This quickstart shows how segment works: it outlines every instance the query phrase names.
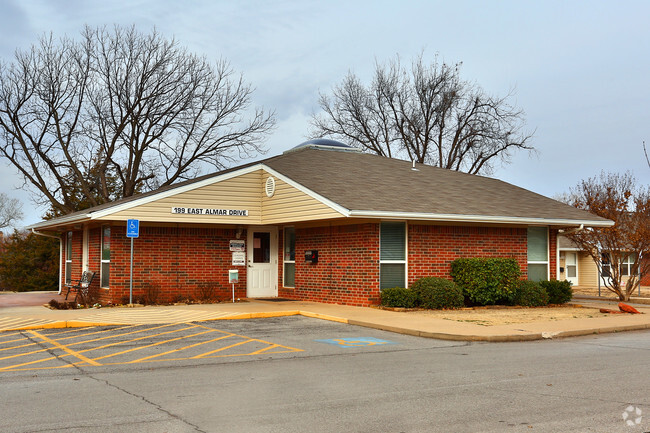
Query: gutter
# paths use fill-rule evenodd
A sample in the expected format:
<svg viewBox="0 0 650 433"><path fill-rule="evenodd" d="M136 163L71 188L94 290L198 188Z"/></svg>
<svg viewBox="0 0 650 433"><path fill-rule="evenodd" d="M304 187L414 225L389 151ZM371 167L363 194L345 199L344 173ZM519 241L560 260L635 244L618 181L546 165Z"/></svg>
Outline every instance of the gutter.
<svg viewBox="0 0 650 433"><path fill-rule="evenodd" d="M61 217L27 226L26 229L30 230L34 230L36 228L60 225L74 222L78 222L85 221L91 218L91 214L81 214L83 215L67 216ZM41 234L40 235L47 236L49 235Z"/></svg>
<svg viewBox="0 0 650 433"><path fill-rule="evenodd" d="M61 279L62 275L61 262L61 258L63 254L63 242L60 236L55 236L36 231L32 226L31 232L36 235L45 237L54 238L59 240L59 264L58 285L59 287L58 294L62 294L62 284Z"/></svg>
<svg viewBox="0 0 650 433"><path fill-rule="evenodd" d="M603 221L560 219L520 217L476 215L448 214L418 213L406 212L367 211L358 210L351 210L348 216L357 217L382 218L394 218L416 220L422 220L446 222L462 222L485 223L519 224L534 225L554 225L573 226L580 225L580 227L588 226L595 227L609 227L615 225L614 221L607 220Z"/></svg>

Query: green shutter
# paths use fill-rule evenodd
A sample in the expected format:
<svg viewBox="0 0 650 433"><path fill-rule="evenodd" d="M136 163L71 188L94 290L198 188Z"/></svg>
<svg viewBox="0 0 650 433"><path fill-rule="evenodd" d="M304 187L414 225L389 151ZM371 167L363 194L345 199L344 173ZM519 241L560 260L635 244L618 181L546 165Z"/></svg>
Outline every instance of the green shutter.
<svg viewBox="0 0 650 433"><path fill-rule="evenodd" d="M102 232L102 260L110 260L110 226L104 226Z"/></svg>
<svg viewBox="0 0 650 433"><path fill-rule="evenodd" d="M547 227L528 227L528 262L548 262L548 252Z"/></svg>
<svg viewBox="0 0 650 433"><path fill-rule="evenodd" d="M547 264L528 264L528 280L533 281L537 281L535 282L546 280L548 279L548 269Z"/></svg>
<svg viewBox="0 0 650 433"><path fill-rule="evenodd" d="M382 222L381 225L380 240L380 260L405 260L406 240L406 230L405 223L401 222Z"/></svg>
<svg viewBox="0 0 650 433"><path fill-rule="evenodd" d="M380 264L380 289L390 288L395 287L404 287L405 283L405 264Z"/></svg>
<svg viewBox="0 0 650 433"><path fill-rule="evenodd" d="M284 230L284 243L285 241L284 250L284 260L288 260L291 261L295 260L295 227L286 227Z"/></svg>
<svg viewBox="0 0 650 433"><path fill-rule="evenodd" d="M285 263L284 266L284 286L287 287L295 287L295 263Z"/></svg>

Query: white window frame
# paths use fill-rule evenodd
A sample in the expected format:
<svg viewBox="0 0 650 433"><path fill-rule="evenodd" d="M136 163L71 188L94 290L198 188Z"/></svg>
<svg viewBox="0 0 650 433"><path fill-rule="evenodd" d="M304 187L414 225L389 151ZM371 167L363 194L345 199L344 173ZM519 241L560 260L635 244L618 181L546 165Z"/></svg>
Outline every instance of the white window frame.
<svg viewBox="0 0 650 433"><path fill-rule="evenodd" d="M631 269L632 271L631 267L633 266L636 259L632 260L632 256L637 256L637 253L628 253L623 259L620 264L620 275L628 278L632 276ZM623 273L624 266L626 269L627 267L626 273Z"/></svg>
<svg viewBox="0 0 650 433"><path fill-rule="evenodd" d="M527 229L527 251L528 249L528 229L534 227L541 227L546 229L546 241L547 239L546 256L547 257L546 261L530 261L527 256L527 262L528 266L538 264L545 264L547 271L546 279L550 281L550 231L548 226L528 226Z"/></svg>
<svg viewBox="0 0 650 433"><path fill-rule="evenodd" d="M295 262L295 237L296 235L295 226L284 226L283 229L283 249L282 253L283 261L283 267L282 271L283 277L283 287L291 288L295 288L295 273L296 269ZM286 228L293 228L294 234L294 260L286 260L284 255L285 251L287 238L286 235ZM294 264L294 283L292 286L288 286L285 279L286 273L286 264Z"/></svg>
<svg viewBox="0 0 650 433"><path fill-rule="evenodd" d="M82 271L88 271L89 267L89 235L88 226L86 225L83 230L83 238L82 261Z"/></svg>
<svg viewBox="0 0 650 433"><path fill-rule="evenodd" d="M72 277L71 279L72 271L72 244L73 232L69 230L66 234L65 257L65 267L64 271L65 279L65 284L72 284Z"/></svg>
<svg viewBox="0 0 650 433"><path fill-rule="evenodd" d="M103 276L104 270L104 264L108 264L109 270L110 268L111 258L107 259L107 260L103 258L104 244L104 231L107 227L109 230L109 252L111 247L110 244L110 235L111 225L102 225L100 231L100 235L101 239L100 240L100 288L110 288L110 269L109 272L109 276L108 285L103 284L104 280Z"/></svg>
<svg viewBox="0 0 650 433"><path fill-rule="evenodd" d="M382 264L404 264L404 283L403 287L408 287L408 252L409 228L408 221L402 220L382 220L379 224L379 287L381 291L381 270ZM405 235L404 260L381 260L381 223L404 223L405 231Z"/></svg>

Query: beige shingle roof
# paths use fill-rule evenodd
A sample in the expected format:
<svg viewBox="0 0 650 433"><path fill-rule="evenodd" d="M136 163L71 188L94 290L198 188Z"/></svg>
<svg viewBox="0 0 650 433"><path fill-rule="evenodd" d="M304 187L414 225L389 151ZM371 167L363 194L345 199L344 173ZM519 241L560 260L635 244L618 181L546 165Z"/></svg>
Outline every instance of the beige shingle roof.
<svg viewBox="0 0 650 433"><path fill-rule="evenodd" d="M263 169L267 167L297 184L301 189L330 201L347 211L348 216L368 216L422 219L456 222L463 221L509 223L563 225L612 225L610 221L500 180L418 164L414 171L410 162L355 152L327 150L307 147L299 150L165 187L158 190L116 201L31 226L35 228L46 227L92 218L92 214L100 211L104 214L119 206L136 206L143 201L155 199L159 195L173 193L175 189L186 188L227 174L236 175L238 171L259 166Z"/></svg>
<svg viewBox="0 0 650 433"><path fill-rule="evenodd" d="M603 222L607 220L508 183L495 179L418 164L415 172L410 162L359 153L306 149L267 160L265 164L305 187L350 210L359 210L377 212L412 213L450 215L493 216L532 219L540 218L558 220L562 219L582 221Z"/></svg>

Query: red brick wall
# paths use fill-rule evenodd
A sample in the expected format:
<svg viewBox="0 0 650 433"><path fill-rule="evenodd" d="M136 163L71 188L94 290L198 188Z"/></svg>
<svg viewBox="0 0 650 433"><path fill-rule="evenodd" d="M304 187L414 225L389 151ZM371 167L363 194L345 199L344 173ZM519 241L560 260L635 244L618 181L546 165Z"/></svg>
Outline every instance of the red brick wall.
<svg viewBox="0 0 650 433"><path fill-rule="evenodd" d="M557 279L557 237L558 231L555 229L549 229L549 261L550 279Z"/></svg>
<svg viewBox="0 0 650 433"><path fill-rule="evenodd" d="M450 263L458 258L475 257L496 257L515 258L520 266L523 275L527 274L527 228L493 228L441 226L409 224L408 231L408 281L409 285L419 278L432 276L450 279Z"/></svg>
<svg viewBox="0 0 650 433"><path fill-rule="evenodd" d="M278 246L278 296L293 299L364 306L379 303L379 222L309 228L296 228L296 269L295 288L283 288L283 229L279 227ZM231 291L227 271L232 268L228 240L236 238L236 229L153 227L141 226L140 237L134 240L134 300L144 296L148 283L159 288L159 302L199 297L200 286L213 283L218 286L217 297L226 300L231 298ZM408 224L408 284L424 276L449 277L450 263L458 257L514 257L520 265L523 275L527 273L527 228L503 228L461 227ZM89 270L97 272L93 287L99 291L101 301L119 303L129 300L129 279L130 239L125 237L125 224L111 226L111 265L110 290L100 288L101 228L89 230ZM73 282L81 276L83 231L75 231L73 237ZM556 230L550 230L550 278L556 278ZM241 267L235 297L246 297L246 267ZM311 249L319 250L319 263L306 265L303 252ZM247 239L245 230L241 238Z"/></svg>
<svg viewBox="0 0 650 433"><path fill-rule="evenodd" d="M135 297L145 296L147 287L159 287L159 301L173 301L190 298L195 299L200 297L201 287L215 283L217 299L227 300L232 298L232 287L228 280L228 270L232 268L232 254L229 250L229 241L236 238L236 229L202 228L141 227L139 238L134 239L133 292ZM110 297L113 302L123 302L129 298L130 255L130 239L125 236L125 226L111 226L111 258ZM246 296L246 267L240 267L239 281L235 286L235 297L242 298Z"/></svg>
<svg viewBox="0 0 650 433"><path fill-rule="evenodd" d="M646 255L641 257L641 263L640 267L641 271L641 279L640 284L644 286L650 286L650 255L646 253Z"/></svg>
<svg viewBox="0 0 650 433"><path fill-rule="evenodd" d="M296 266L295 289L282 288L279 294L283 297L311 301L362 306L379 303L379 225L370 223L310 228L296 228ZM304 251L314 249L319 251L319 261L315 264L304 263ZM280 268L279 279L280 287L282 283L282 268Z"/></svg>

